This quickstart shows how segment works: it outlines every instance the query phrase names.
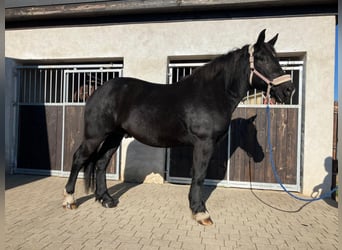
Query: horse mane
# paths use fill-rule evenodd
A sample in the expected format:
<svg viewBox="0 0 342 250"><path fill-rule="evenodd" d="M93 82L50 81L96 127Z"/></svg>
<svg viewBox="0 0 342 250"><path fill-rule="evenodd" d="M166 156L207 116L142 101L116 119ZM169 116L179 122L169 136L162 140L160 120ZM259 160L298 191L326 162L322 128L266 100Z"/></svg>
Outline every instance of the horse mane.
<svg viewBox="0 0 342 250"><path fill-rule="evenodd" d="M234 74L231 74L235 71L241 77L245 75L247 76L248 72L243 72L246 67L242 67L242 64L248 63L248 60L242 60L241 61L242 57L247 57L248 51L248 45L246 45L241 48L236 49L232 50L225 54L218 56L209 62L202 66L197 68L193 71L191 75L185 77L177 83L185 83L191 79L193 80L205 82L212 81L223 72L227 87L227 81L230 81Z"/></svg>

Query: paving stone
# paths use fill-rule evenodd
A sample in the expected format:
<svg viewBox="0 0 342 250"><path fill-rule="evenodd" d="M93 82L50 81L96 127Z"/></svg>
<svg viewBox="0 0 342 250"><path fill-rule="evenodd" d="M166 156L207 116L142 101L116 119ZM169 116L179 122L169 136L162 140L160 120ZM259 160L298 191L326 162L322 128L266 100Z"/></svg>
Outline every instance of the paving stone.
<svg viewBox="0 0 342 250"><path fill-rule="evenodd" d="M103 208L98 202L94 202L94 196L83 192L83 180L77 180L76 195L81 206L75 210L64 210L61 205L66 178L54 177L34 177L27 175L7 176L6 182L13 183L12 188L5 190L5 250L31 249L108 249L151 250L190 249L199 250L232 249L250 250L271 249L279 250L316 249L333 250L338 249L338 206L332 202L319 201L304 205L281 192L252 190L247 189L211 188L207 205L215 225L204 228L193 220L189 211L187 198L189 185L162 184L164 185L144 184L139 185L110 181L107 184L111 193L119 200L118 206L110 209Z"/></svg>

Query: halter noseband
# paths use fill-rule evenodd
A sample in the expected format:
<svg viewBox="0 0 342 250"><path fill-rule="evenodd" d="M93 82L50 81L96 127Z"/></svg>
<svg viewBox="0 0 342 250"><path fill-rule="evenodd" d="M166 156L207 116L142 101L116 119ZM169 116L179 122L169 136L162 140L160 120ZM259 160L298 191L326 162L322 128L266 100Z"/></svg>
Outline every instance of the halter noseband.
<svg viewBox="0 0 342 250"><path fill-rule="evenodd" d="M249 81L249 82L252 87L252 82L253 76L254 74L260 78L262 80L267 83L268 87L267 88L267 98L269 98L271 86L279 85L286 82L291 81L291 75L287 74L282 75L271 80L266 77L258 71L255 69L254 62L254 46L252 45L250 45L248 50L249 54L250 69L251 71Z"/></svg>

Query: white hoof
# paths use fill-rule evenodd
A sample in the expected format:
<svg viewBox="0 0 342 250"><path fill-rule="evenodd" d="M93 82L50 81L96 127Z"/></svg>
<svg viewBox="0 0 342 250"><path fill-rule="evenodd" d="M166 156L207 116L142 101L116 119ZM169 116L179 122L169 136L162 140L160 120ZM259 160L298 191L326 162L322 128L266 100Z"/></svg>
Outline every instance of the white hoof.
<svg viewBox="0 0 342 250"><path fill-rule="evenodd" d="M213 221L212 221L208 212L198 212L200 213L193 214L193 219L197 221L199 224L207 226L208 225L212 225L213 223Z"/></svg>
<svg viewBox="0 0 342 250"><path fill-rule="evenodd" d="M72 194L68 194L64 188L64 195L63 206L64 208L73 209L77 208L76 202L74 198L74 195Z"/></svg>

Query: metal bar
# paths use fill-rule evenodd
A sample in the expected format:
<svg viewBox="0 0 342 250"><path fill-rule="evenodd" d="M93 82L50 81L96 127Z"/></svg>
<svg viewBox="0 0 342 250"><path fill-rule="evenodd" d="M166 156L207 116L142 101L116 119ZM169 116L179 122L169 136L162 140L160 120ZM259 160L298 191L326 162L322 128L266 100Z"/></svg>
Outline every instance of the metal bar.
<svg viewBox="0 0 342 250"><path fill-rule="evenodd" d="M89 75L89 79L88 94L88 98L91 94L91 89L92 84L92 80L91 76L92 78L92 74L90 71Z"/></svg>
<svg viewBox="0 0 342 250"><path fill-rule="evenodd" d="M63 79L64 86L63 97L62 106L63 104L62 111L62 126L61 145L61 165L60 170L63 174L64 170L64 152L65 134L65 113L66 105L65 105L68 100L68 90L69 80L68 73L66 72L64 72L64 81Z"/></svg>
<svg viewBox="0 0 342 250"><path fill-rule="evenodd" d="M298 110L298 117L297 144L297 177L296 181L297 191L301 191L301 181L300 183L301 176L301 172L302 146L301 147L302 141L302 108L302 104L303 84L303 65L302 65L300 70L299 71L299 75L298 92L299 90L298 99L298 105L296 105L296 106Z"/></svg>
<svg viewBox="0 0 342 250"><path fill-rule="evenodd" d="M28 100L31 104L31 97L32 85L31 87L32 83L32 71L30 68L29 73L29 80L28 84L29 82L28 93Z"/></svg>
<svg viewBox="0 0 342 250"><path fill-rule="evenodd" d="M64 77L63 78L64 74L63 69L61 69L60 72L60 80L61 78L60 85L60 96L59 103L62 103L63 101L63 91Z"/></svg>
<svg viewBox="0 0 342 250"><path fill-rule="evenodd" d="M168 70L168 84L171 84L172 83L173 71L170 67Z"/></svg>
<svg viewBox="0 0 342 250"><path fill-rule="evenodd" d="M304 61L282 61L284 60L278 62L280 63L278 64L283 65L303 65L304 63Z"/></svg>
<svg viewBox="0 0 342 250"><path fill-rule="evenodd" d="M54 93L55 91L54 98L54 103L57 103L57 96L58 82L58 69L55 69L55 78L54 91L55 89Z"/></svg>
<svg viewBox="0 0 342 250"><path fill-rule="evenodd" d="M56 69L54 68L63 69L76 69L74 68L80 69L99 68L103 67L110 68L117 68L119 69L123 67L123 64L118 63L118 64L113 63L115 64L91 64L85 65L87 64L75 65L31 65L17 66L17 69L52 69L50 68ZM204 62L202 63L170 63L169 66L170 68L179 67L197 67L202 66L207 63ZM305 61L279 61L280 65L303 65Z"/></svg>
<svg viewBox="0 0 342 250"><path fill-rule="evenodd" d="M267 105L265 104L244 104L241 103L236 107L243 108L247 107L252 108L266 108ZM299 105L280 104L273 104L269 107L274 108L284 108L295 109L299 107Z"/></svg>
<svg viewBox="0 0 342 250"><path fill-rule="evenodd" d="M170 63L169 66L170 68L183 67L199 67L204 65L207 63L203 62L204 63L198 62L200 63ZM295 65L299 65L299 66L304 64L304 61L279 61L279 64L283 66L291 65L291 66Z"/></svg>
<svg viewBox="0 0 342 250"><path fill-rule="evenodd" d="M293 75L294 70L291 70L291 78L292 80L294 76ZM292 106L293 102L293 96L291 96L290 103Z"/></svg>
<svg viewBox="0 0 342 250"><path fill-rule="evenodd" d="M204 63L170 63L169 66L170 68L185 67L197 67L202 66L206 63L202 62Z"/></svg>
<svg viewBox="0 0 342 250"><path fill-rule="evenodd" d="M122 68L123 66L124 65L119 63L117 64L94 64L68 65L29 65L19 66L16 68L21 69L53 69L57 68L62 69L73 69L77 68L78 69L97 68Z"/></svg>
<svg viewBox="0 0 342 250"><path fill-rule="evenodd" d="M34 73L34 83L33 98L33 102L36 102L36 98L37 88L37 70L35 70Z"/></svg>
<svg viewBox="0 0 342 250"><path fill-rule="evenodd" d="M176 70L176 82L179 81L179 67L177 67Z"/></svg>
<svg viewBox="0 0 342 250"><path fill-rule="evenodd" d="M227 153L228 157L227 158L227 165L226 176L226 180L229 182L230 165L230 159L231 143L231 125L229 125L228 132L228 137L227 144L228 142Z"/></svg>
<svg viewBox="0 0 342 250"><path fill-rule="evenodd" d="M52 84L53 74L52 73L54 72L50 71L50 74L49 87L50 85L49 90L49 101L51 104L52 100Z"/></svg>
<svg viewBox="0 0 342 250"><path fill-rule="evenodd" d="M86 75L84 72L83 77L83 98L82 102L86 101L85 100L86 86Z"/></svg>
<svg viewBox="0 0 342 250"><path fill-rule="evenodd" d="M25 102L25 96L26 92L25 94L26 84L26 71L24 70L20 71L22 72L22 78L20 78L24 80L20 82L20 94L19 98L20 96L19 101L21 102Z"/></svg>
<svg viewBox="0 0 342 250"><path fill-rule="evenodd" d="M42 100L42 70L39 70L39 103L40 103L44 102Z"/></svg>
<svg viewBox="0 0 342 250"><path fill-rule="evenodd" d="M94 89L95 91L97 88L97 76L98 72L95 72L95 76Z"/></svg>
<svg viewBox="0 0 342 250"><path fill-rule="evenodd" d="M71 101L69 100L66 101L71 102L73 103L74 101L74 95L75 87L74 89L75 83L75 74L72 74L72 79L71 94ZM78 72L78 80L79 82L79 77L80 75ZM68 86L68 90L69 92L69 88ZM79 93L78 94L79 96Z"/></svg>
<svg viewBox="0 0 342 250"><path fill-rule="evenodd" d="M303 65L299 65L297 66L282 66L282 69L285 70L301 70L302 66Z"/></svg>
<svg viewBox="0 0 342 250"><path fill-rule="evenodd" d="M19 72L17 81L15 82L14 97L15 98L14 103L16 103L14 111L14 119L13 123L15 127L14 126L13 135L14 142L13 149L13 153L12 157L13 161L13 166L11 166L11 173L15 171L17 167L17 162L19 147L19 122L20 102L21 87L22 75L22 71L24 70L19 69Z"/></svg>
<svg viewBox="0 0 342 250"><path fill-rule="evenodd" d="M170 148L166 148L166 179L169 183L170 181L170 177L171 179L170 174ZM171 82L170 83L171 85Z"/></svg>
<svg viewBox="0 0 342 250"><path fill-rule="evenodd" d="M62 106L62 103L20 103L22 102L18 103L21 105L30 106Z"/></svg>
<svg viewBox="0 0 342 250"><path fill-rule="evenodd" d="M47 97L46 99L47 92L46 94L47 90L47 71L46 69L45 69L44 73L45 71L44 78L44 101L43 99L44 103L46 103L46 101Z"/></svg>

